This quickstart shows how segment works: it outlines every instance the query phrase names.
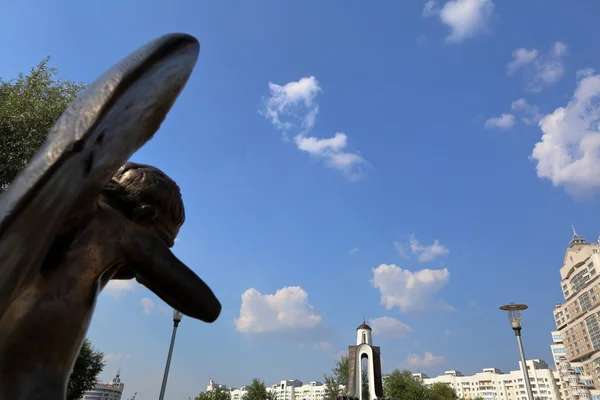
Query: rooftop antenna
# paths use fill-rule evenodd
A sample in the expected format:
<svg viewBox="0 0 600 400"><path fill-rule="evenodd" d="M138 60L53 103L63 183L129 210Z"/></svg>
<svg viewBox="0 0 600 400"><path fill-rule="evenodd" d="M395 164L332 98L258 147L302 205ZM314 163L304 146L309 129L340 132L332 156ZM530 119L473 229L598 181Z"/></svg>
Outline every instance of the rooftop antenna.
<svg viewBox="0 0 600 400"><path fill-rule="evenodd" d="M573 237L576 237L574 238L578 237L578 236L574 227L574 225L572 225L573 235Z"/></svg>

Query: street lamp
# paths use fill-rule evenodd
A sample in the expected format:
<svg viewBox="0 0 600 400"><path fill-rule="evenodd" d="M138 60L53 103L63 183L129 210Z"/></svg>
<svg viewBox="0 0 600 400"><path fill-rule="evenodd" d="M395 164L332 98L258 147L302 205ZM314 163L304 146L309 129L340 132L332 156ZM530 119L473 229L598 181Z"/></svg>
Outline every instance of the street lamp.
<svg viewBox="0 0 600 400"><path fill-rule="evenodd" d="M182 319L183 315L182 313L174 309L173 312L173 330L167 359L160 393L159 400L163 400L164 398L168 376L174 345L177 330L178 326Z"/></svg>
<svg viewBox="0 0 600 400"><path fill-rule="evenodd" d="M527 309L529 307L524 304L519 304L512 303L501 306L500 310L508 312L508 316L511 327L514 331L516 336L520 354L526 388L529 400L534 400L525 357L521 338L522 320L522 311Z"/></svg>

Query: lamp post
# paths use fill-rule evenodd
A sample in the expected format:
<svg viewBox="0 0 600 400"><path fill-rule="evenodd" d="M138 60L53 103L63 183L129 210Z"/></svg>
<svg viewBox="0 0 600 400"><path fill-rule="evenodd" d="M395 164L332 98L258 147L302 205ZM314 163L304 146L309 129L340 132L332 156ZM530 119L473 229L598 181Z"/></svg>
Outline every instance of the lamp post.
<svg viewBox="0 0 600 400"><path fill-rule="evenodd" d="M167 359L163 378L159 398L159 400L163 400L164 398L168 376L172 355L173 350L175 341L177 328L182 319L183 315L182 313L174 309L173 312L173 330Z"/></svg>
<svg viewBox="0 0 600 400"><path fill-rule="evenodd" d="M530 400L534 400L524 352L521 338L522 320L522 311L527 309L529 307L524 304L519 304L511 303L506 305L501 306L500 310L508 312L509 321L517 339L520 354L524 377L528 398Z"/></svg>

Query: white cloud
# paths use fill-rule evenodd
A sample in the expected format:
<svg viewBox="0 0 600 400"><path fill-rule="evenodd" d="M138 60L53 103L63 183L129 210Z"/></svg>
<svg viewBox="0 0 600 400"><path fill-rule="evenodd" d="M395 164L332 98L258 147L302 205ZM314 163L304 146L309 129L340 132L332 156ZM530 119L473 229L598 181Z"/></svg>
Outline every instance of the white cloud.
<svg viewBox="0 0 600 400"><path fill-rule="evenodd" d="M527 102L527 100L523 98L519 98L511 103L511 111L514 113L502 113L499 117L489 118L485 123L485 128L511 129L516 123L517 116L519 116L521 121L522 122L528 125L535 125L541 120L542 115L538 107Z"/></svg>
<svg viewBox="0 0 600 400"><path fill-rule="evenodd" d="M420 244L418 240L413 236L409 239L409 245L411 250L413 254L418 256L418 261L422 263L431 261L438 257L443 255L447 255L449 251L445 246L441 245L437 239L430 245L425 246Z"/></svg>
<svg viewBox="0 0 600 400"><path fill-rule="evenodd" d="M138 285L134 279L129 280L110 280L109 282L102 291L102 293L106 293L116 299L120 298L128 293L135 291Z"/></svg>
<svg viewBox="0 0 600 400"><path fill-rule="evenodd" d="M262 294L254 288L248 289L242 296L242 302L239 317L235 319L236 330L245 333L262 333L301 328L312 328L319 324L322 318L308 302L308 293L298 286L280 288L275 294Z"/></svg>
<svg viewBox="0 0 600 400"><path fill-rule="evenodd" d="M519 70L526 69L529 76L529 81L526 88L530 91L535 92L539 92L544 88L554 85L564 74L564 57L566 56L568 47L563 42L557 41L553 46L547 55L541 56L537 49L530 50L523 48L516 49L513 53L513 58L507 66L507 71L509 75L514 73Z"/></svg>
<svg viewBox="0 0 600 400"><path fill-rule="evenodd" d="M427 1L422 13L423 17L438 16L442 22L450 28L450 33L446 39L448 42L455 43L474 37L479 33L485 31L494 10L494 5L492 0L450 0L445 3L441 9L437 8L435 1Z"/></svg>
<svg viewBox="0 0 600 400"><path fill-rule="evenodd" d="M269 83L270 95L265 106L265 114L277 128L284 130L290 129L293 126L291 122L281 122L282 116L300 119L300 124L307 130L312 129L318 110L318 106L314 101L315 97L321 90L319 83L314 76L300 78L300 81L292 81L282 86L273 83ZM296 108L307 109L300 115L296 113Z"/></svg>
<svg viewBox="0 0 600 400"><path fill-rule="evenodd" d="M357 253L360 249L356 247L351 249L350 250L350 255L353 255Z"/></svg>
<svg viewBox="0 0 600 400"><path fill-rule="evenodd" d="M447 359L443 356L436 356L429 352L425 352L423 357L415 354L410 354L407 359L408 364L413 366L422 367L427 367L444 363Z"/></svg>
<svg viewBox="0 0 600 400"><path fill-rule="evenodd" d="M153 300L149 298L142 298L140 302L140 304L142 308L142 312L147 315L149 315L153 313L155 309L155 304Z"/></svg>
<svg viewBox="0 0 600 400"><path fill-rule="evenodd" d="M131 355L129 354L123 354L119 353L113 354L115 353L104 354L104 360L107 361L116 361L127 360L131 358Z"/></svg>
<svg viewBox="0 0 600 400"><path fill-rule="evenodd" d="M539 55L539 51L536 49L529 50L524 48L519 48L513 51L513 60L509 62L507 66L507 70L508 74L513 74L519 69L535 61Z"/></svg>
<svg viewBox="0 0 600 400"><path fill-rule="evenodd" d="M422 12L422 16L425 18L431 17L436 15L440 12L435 1L433 0L428 0L425 4L424 8Z"/></svg>
<svg viewBox="0 0 600 400"><path fill-rule="evenodd" d="M578 85L572 98L565 107L560 107L541 119L539 126L543 134L540 142L536 143L531 156L536 163L537 176L544 179L548 179L556 186L562 185L570 194L581 195L598 190L600 186L600 74L592 75L584 74Z"/></svg>
<svg viewBox="0 0 600 400"><path fill-rule="evenodd" d="M516 121L513 114L504 113L497 117L493 117L486 120L484 125L486 128L490 128L509 129L513 127Z"/></svg>
<svg viewBox="0 0 600 400"><path fill-rule="evenodd" d="M355 179L363 175L363 168L366 161L357 153L347 151L347 134L339 132L329 138L318 138L311 135L319 111L319 107L316 101L316 97L322 90L319 83L313 75L281 85L269 83L270 94L265 103L264 108L261 112L276 127L283 132L287 139L290 131L294 131L294 142L298 149L322 160L330 167L342 171L349 179Z"/></svg>
<svg viewBox="0 0 600 400"><path fill-rule="evenodd" d="M445 309L452 309L450 306L442 302L432 302L433 298L439 291L449 280L449 272L446 268L438 270L424 269L413 272L403 269L393 264L383 264L378 267L373 269L373 278L371 282L374 287L380 290L381 303L386 309L390 310L396 306L401 312L408 312L423 311L429 308L433 307Z"/></svg>
<svg viewBox="0 0 600 400"><path fill-rule="evenodd" d="M576 77L578 80L589 76L595 75L596 71L592 68L583 68L585 69L578 70L576 73Z"/></svg>
<svg viewBox="0 0 600 400"><path fill-rule="evenodd" d="M526 99L521 98L514 101L511 105L512 110L521 114L521 121L528 125L533 125L537 124L540 120L542 116L538 107L534 105L529 104Z"/></svg>
<svg viewBox="0 0 600 400"><path fill-rule="evenodd" d="M306 152L316 157L323 159L328 166L346 173L350 177L358 177L363 173L360 167L364 162L363 158L358 154L344 151L347 145L347 137L345 133L337 132L335 136L327 139L320 139L315 137L311 137L299 134L293 138L299 150Z"/></svg>
<svg viewBox="0 0 600 400"><path fill-rule="evenodd" d="M394 318L384 316L379 318L369 320L369 323L375 335L385 337L402 338L414 332L414 330L398 320Z"/></svg>

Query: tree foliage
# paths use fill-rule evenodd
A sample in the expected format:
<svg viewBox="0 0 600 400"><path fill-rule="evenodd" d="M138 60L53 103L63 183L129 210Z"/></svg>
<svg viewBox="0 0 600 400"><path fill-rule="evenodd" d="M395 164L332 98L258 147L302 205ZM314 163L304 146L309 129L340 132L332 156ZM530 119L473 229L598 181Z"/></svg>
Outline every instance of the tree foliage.
<svg viewBox="0 0 600 400"><path fill-rule="evenodd" d="M384 396L404 400L458 400L458 396L453 388L443 383L434 383L431 387L427 387L421 379L413 376L411 371L407 370L401 371L396 368L390 375L386 376L383 382L384 390Z"/></svg>
<svg viewBox="0 0 600 400"><path fill-rule="evenodd" d="M211 390L205 392L201 392L199 395L194 398L194 400L231 400L231 392L220 387L216 387Z"/></svg>
<svg viewBox="0 0 600 400"><path fill-rule="evenodd" d="M267 392L266 387L263 381L262 381L257 378L255 378L252 382L246 389L246 393L243 397L243 400L272 400L271 393Z"/></svg>
<svg viewBox="0 0 600 400"><path fill-rule="evenodd" d="M362 398L365 400L370 400L369 384L367 372L367 370L363 368L361 380L362 382Z"/></svg>
<svg viewBox="0 0 600 400"><path fill-rule="evenodd" d="M70 376L67 389L67 400L77 400L81 398L85 392L92 389L98 381L98 376L102 371L105 365L104 360L104 354L98 350L93 348L90 340L86 338L82 346L79 354L77 358Z"/></svg>
<svg viewBox="0 0 600 400"><path fill-rule="evenodd" d="M432 385L429 389L431 396L432 400L458 400L458 397L456 393L455 389L444 383L437 382Z"/></svg>
<svg viewBox="0 0 600 400"><path fill-rule="evenodd" d="M8 185L27 164L43 143L49 130L66 108L84 88L84 84L57 78L58 70L47 65L50 59L48 56L26 75L20 73L16 79L5 81L0 78L0 188L5 189Z"/></svg>
<svg viewBox="0 0 600 400"><path fill-rule="evenodd" d="M342 394L341 388L336 380L333 376L329 376L325 375L324 390L324 400L336 400L337 396Z"/></svg>
<svg viewBox="0 0 600 400"><path fill-rule="evenodd" d="M349 360L347 355L342 355L338 361L336 362L335 366L332 371L334 378L339 385L343 385L346 389L348 387L349 373Z"/></svg>

